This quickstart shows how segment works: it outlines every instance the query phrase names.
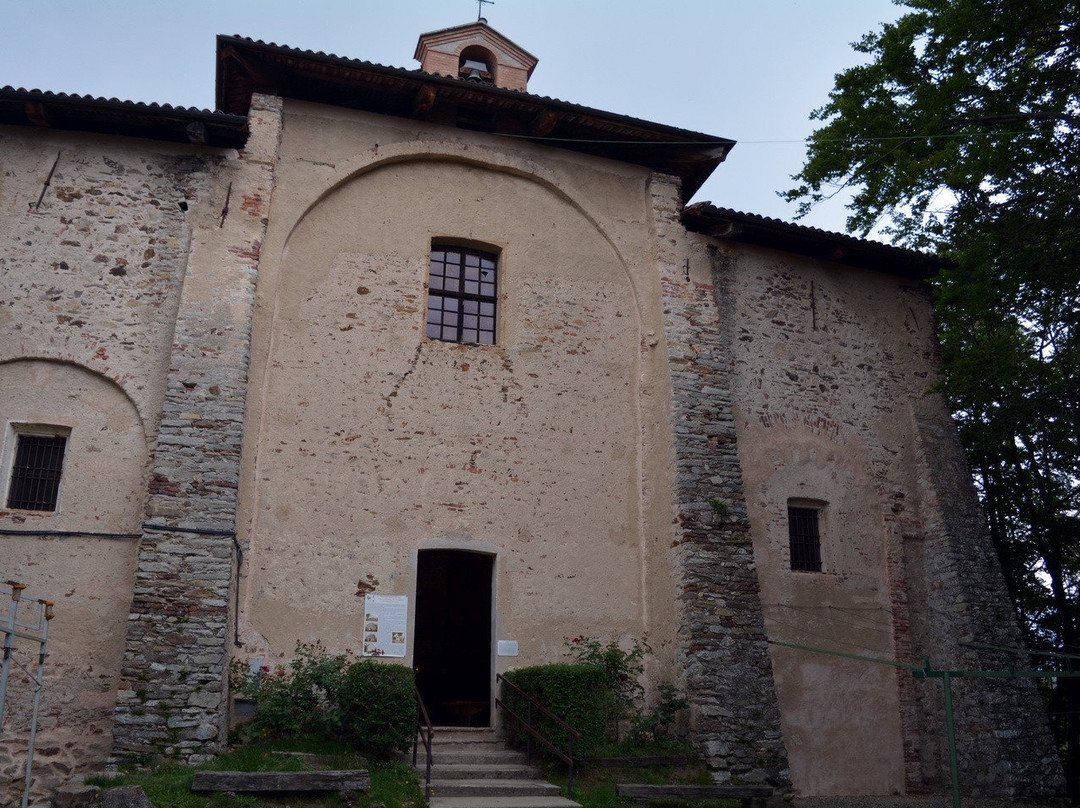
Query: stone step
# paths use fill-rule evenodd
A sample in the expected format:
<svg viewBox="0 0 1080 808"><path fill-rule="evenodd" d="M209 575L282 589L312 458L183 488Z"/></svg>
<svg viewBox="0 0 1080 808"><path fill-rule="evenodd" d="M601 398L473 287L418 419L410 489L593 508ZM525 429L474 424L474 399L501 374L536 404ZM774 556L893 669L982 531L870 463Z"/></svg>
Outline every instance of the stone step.
<svg viewBox="0 0 1080 808"><path fill-rule="evenodd" d="M561 796L535 797L452 797L432 796L430 803L430 808L581 808L580 804Z"/></svg>
<svg viewBox="0 0 1080 808"><path fill-rule="evenodd" d="M454 742L477 742L488 741L501 743L505 740L503 736L491 728L434 727L433 730L435 742L449 741Z"/></svg>
<svg viewBox="0 0 1080 808"><path fill-rule="evenodd" d="M432 778L445 780L468 779L513 779L518 780L539 779L540 775L538 770L534 767L522 764L461 764L443 763L441 758L436 758L432 768ZM424 763L420 763L417 768L422 778L425 771Z"/></svg>
<svg viewBox="0 0 1080 808"><path fill-rule="evenodd" d="M535 797L446 797L433 795L430 801L430 808L581 808L580 804L561 796Z"/></svg>
<svg viewBox="0 0 1080 808"><path fill-rule="evenodd" d="M474 751L469 749L449 749L433 748L432 753L433 765L447 764L454 765L521 765L525 763L524 753L507 750ZM423 763L426 759L422 746L418 756L418 762Z"/></svg>
<svg viewBox="0 0 1080 808"><path fill-rule="evenodd" d="M558 787L550 783L537 780L518 780L510 779L502 780L464 779L454 780L432 778L431 787L434 794L441 797L546 797L559 795Z"/></svg>
<svg viewBox="0 0 1080 808"><path fill-rule="evenodd" d="M469 750L484 751L504 751L508 749L507 744L501 740L484 740L478 741L456 740L448 740L435 737L432 742L433 749L441 751ZM420 747L423 748L422 741Z"/></svg>

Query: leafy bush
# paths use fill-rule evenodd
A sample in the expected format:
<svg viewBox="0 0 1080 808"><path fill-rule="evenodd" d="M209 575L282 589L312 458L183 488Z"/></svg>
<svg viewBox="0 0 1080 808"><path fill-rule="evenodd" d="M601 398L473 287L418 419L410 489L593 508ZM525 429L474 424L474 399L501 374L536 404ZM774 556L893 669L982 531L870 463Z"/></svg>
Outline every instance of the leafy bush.
<svg viewBox="0 0 1080 808"><path fill-rule="evenodd" d="M596 697L605 690L606 674L602 666L591 664L570 664L562 663L518 669L505 674L506 680L520 688L580 732L582 737L575 744L575 758L588 755L591 751L604 742L606 715L604 700ZM540 733L558 748L566 750L568 738L565 730L545 716L534 711L533 723ZM528 710L526 700L510 688L504 687L501 694L503 703L524 719ZM526 733L513 719L507 718L504 723L519 741L524 741Z"/></svg>
<svg viewBox="0 0 1080 808"><path fill-rule="evenodd" d="M286 665L279 665L274 670L264 667L252 675L242 661L234 660L230 666L230 682L233 693L253 699L255 703L255 718L251 725L254 735L282 739L302 737L314 739L350 741L361 753L383 760L396 750L404 750L411 742L416 724L416 707L412 670L404 666L357 659L352 653L330 654L321 643L297 643L294 658Z"/></svg>
<svg viewBox="0 0 1080 808"><path fill-rule="evenodd" d="M379 663L372 660L364 660L352 664L346 671L338 694L344 733L363 753L378 759L385 759L394 751L403 751L409 747L416 732L417 712L413 670L401 665Z"/></svg>
<svg viewBox="0 0 1080 808"><path fill-rule="evenodd" d="M339 732L341 721L339 702L340 689L344 672L355 659L351 653L331 655L320 642L310 643L297 642L294 656L287 666L281 665L272 670L266 666L250 675L242 662L234 660L230 668L230 679L234 693L252 698L257 706L253 726L254 734L270 736L309 735L315 737L332 737Z"/></svg>
<svg viewBox="0 0 1080 808"><path fill-rule="evenodd" d="M638 713L632 718L630 731L626 739L635 744L647 744L658 748L681 745L670 736L670 730L679 712L688 708L689 704L679 693L673 685L667 682L663 682L658 685L659 702L652 708Z"/></svg>
<svg viewBox="0 0 1080 808"><path fill-rule="evenodd" d="M604 672L604 696L607 726L612 740L619 741L621 723L637 716L637 704L644 699L644 689L640 680L644 670L643 660L652 650L645 639L634 639L630 650L624 651L615 639L611 639L605 644L595 637L578 636L564 642L568 653L578 663L600 666Z"/></svg>

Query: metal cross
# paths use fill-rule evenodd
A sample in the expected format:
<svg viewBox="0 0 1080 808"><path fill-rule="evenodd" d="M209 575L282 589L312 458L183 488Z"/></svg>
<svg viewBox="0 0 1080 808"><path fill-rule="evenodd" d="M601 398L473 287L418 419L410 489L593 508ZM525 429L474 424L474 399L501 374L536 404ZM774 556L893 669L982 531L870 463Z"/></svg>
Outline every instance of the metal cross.
<svg viewBox="0 0 1080 808"><path fill-rule="evenodd" d="M483 19L482 14L482 8L484 4L494 5L494 0L476 0L478 3L478 16L477 20L478 22Z"/></svg>

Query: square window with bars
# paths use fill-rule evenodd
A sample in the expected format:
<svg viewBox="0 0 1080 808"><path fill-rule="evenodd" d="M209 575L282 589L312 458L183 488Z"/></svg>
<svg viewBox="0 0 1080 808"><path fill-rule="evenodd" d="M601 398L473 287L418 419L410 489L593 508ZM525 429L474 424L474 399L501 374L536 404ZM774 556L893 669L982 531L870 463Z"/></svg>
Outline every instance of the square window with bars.
<svg viewBox="0 0 1080 808"><path fill-rule="evenodd" d="M822 572L820 536L820 507L788 506L788 518L791 570Z"/></svg>
<svg viewBox="0 0 1080 808"><path fill-rule="evenodd" d="M67 436L58 435L16 433L16 442L7 500L7 508L42 511L56 511Z"/></svg>
<svg viewBox="0 0 1080 808"><path fill-rule="evenodd" d="M494 344L496 333L497 281L497 259L494 254L463 248L435 246L431 253L429 269L429 286L426 333L429 338L460 343Z"/></svg>

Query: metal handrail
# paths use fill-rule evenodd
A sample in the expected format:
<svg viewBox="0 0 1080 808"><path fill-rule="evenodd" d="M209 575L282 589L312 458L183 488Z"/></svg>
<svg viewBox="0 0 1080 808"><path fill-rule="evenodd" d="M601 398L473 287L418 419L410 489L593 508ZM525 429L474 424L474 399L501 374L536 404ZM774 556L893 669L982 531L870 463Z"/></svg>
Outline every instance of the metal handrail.
<svg viewBox="0 0 1080 808"><path fill-rule="evenodd" d="M434 731L432 724L419 691L414 683L414 690L418 704L417 731L413 748L412 762L414 769L417 762L418 740L423 739L426 755L425 778L425 799L430 801L431 793L432 743Z"/></svg>
<svg viewBox="0 0 1080 808"><path fill-rule="evenodd" d="M571 798L574 792L574 765L573 748L575 739L580 739L582 735L563 719L553 713L519 687L498 673L495 682L508 686L525 699L528 707L527 715L524 719L497 697L495 701L496 706L501 708L527 731L526 741L527 761L530 765L532 761L532 738L534 737L546 747L558 758L568 765L568 793ZM565 753L546 738L532 725L532 714L533 706L568 732L568 748Z"/></svg>

